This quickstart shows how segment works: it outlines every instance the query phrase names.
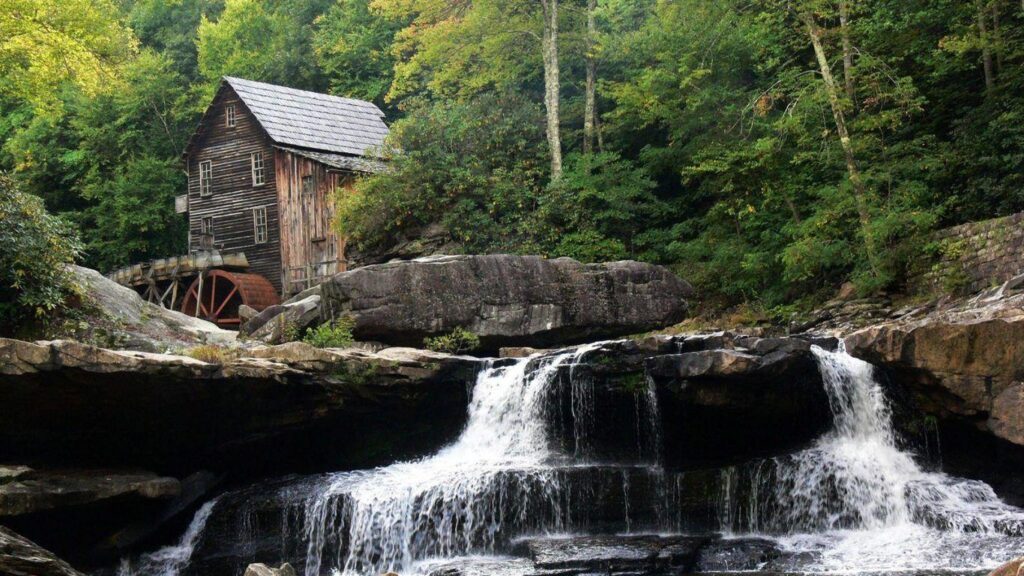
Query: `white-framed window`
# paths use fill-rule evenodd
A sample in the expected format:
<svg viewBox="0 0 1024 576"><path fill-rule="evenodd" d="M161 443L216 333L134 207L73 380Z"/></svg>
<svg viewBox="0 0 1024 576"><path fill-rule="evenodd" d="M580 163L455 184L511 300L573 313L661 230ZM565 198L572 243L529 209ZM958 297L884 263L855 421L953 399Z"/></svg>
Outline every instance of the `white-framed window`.
<svg viewBox="0 0 1024 576"><path fill-rule="evenodd" d="M236 109L234 104L228 104L225 108L225 123L227 127L236 127Z"/></svg>
<svg viewBox="0 0 1024 576"><path fill-rule="evenodd" d="M252 152L251 157L252 181L254 186L265 184L265 173L263 152Z"/></svg>
<svg viewBox="0 0 1024 576"><path fill-rule="evenodd" d="M254 236L255 244L262 244L267 242L268 234L267 214L266 207L255 207L253 210L253 214Z"/></svg>
<svg viewBox="0 0 1024 576"><path fill-rule="evenodd" d="M201 196L210 196L212 193L211 187L212 177L212 161L207 161L199 162L199 191Z"/></svg>

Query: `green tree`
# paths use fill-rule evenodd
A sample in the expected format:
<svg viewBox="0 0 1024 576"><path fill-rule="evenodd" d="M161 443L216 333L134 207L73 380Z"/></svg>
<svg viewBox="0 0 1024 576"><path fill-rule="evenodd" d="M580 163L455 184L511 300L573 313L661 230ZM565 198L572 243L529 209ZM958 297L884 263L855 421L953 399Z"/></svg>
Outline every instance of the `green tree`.
<svg viewBox="0 0 1024 576"><path fill-rule="evenodd" d="M134 36L117 19L118 12L113 3L107 0L6 0L0 8L0 92L23 99L51 112L61 103L56 94L63 83L70 82L87 94L94 93L104 85L117 80L116 67L130 57L136 46Z"/></svg>
<svg viewBox="0 0 1024 576"><path fill-rule="evenodd" d="M68 268L79 252L79 245L74 230L63 220L47 213L40 199L20 191L14 181L6 175L0 175L0 251L0 332L10 336L31 322L56 312L67 304L68 299L77 292Z"/></svg>
<svg viewBox="0 0 1024 576"><path fill-rule="evenodd" d="M318 18L313 40L318 61L329 81L331 91L337 94L372 101L382 107L386 105L385 98L392 85L396 60L392 47L396 33L409 23L406 17L393 18L376 9L366 0L339 0L326 13Z"/></svg>
<svg viewBox="0 0 1024 576"><path fill-rule="evenodd" d="M224 10L215 21L204 15L198 29L198 64L201 75L206 79L208 87L207 100L223 75L230 75L313 90L321 90L326 84L315 63L312 47L312 22L327 2L302 2L298 0L271 2L264 0L226 0Z"/></svg>

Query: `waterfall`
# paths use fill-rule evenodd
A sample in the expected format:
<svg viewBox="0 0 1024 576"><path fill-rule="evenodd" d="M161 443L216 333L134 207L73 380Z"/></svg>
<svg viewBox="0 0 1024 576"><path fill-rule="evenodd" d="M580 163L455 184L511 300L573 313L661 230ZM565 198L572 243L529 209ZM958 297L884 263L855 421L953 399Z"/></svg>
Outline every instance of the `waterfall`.
<svg viewBox="0 0 1024 576"><path fill-rule="evenodd" d="M214 499L202 505L198 510L187 528L185 533L176 545L168 546L140 557L134 564L126 559L122 561L117 572L117 576L178 576L187 565L190 560L196 544L199 539L218 500Z"/></svg>
<svg viewBox="0 0 1024 576"><path fill-rule="evenodd" d="M1001 502L988 485L922 469L894 432L890 404L870 365L844 353L812 348L833 417L833 428L804 451L718 470L676 472L663 469L657 384L649 375L615 373L614 363L590 356L606 344L600 343L529 358L490 361L479 373L469 402L467 422L458 439L432 456L373 469L306 478L299 484L285 482L272 499L285 503L274 515L255 522L262 508L249 506L251 493L224 495L225 505L210 525L220 531L234 526L238 539L225 553L253 559L246 545L272 543L259 549L302 565L306 576L350 576L387 573L423 574L453 558L469 559L485 574L528 574L534 571L530 560L495 556L515 550L520 537L600 534L705 533L718 527L726 539L750 536L773 540L780 547L772 571L829 573L907 570L971 570L991 565L1018 553L1024 532L1024 512ZM137 567L125 565L118 576L148 575L175 576L185 572L214 505L211 501L199 511L179 544L139 558ZM266 528L280 517L280 530L268 538Z"/></svg>
<svg viewBox="0 0 1024 576"><path fill-rule="evenodd" d="M322 491L309 499L306 515L308 547L306 575L320 575L324 560L335 556L343 574L360 574L407 570L414 561L429 557L461 555L473 551L493 551L501 540L525 532L561 532L573 525L572 491L565 488L571 477L584 463L589 450L588 438L593 426L593 381L575 376L575 367L587 353L602 346L598 343L554 355L521 359L489 365L479 376L470 402L468 423L458 440L432 457L364 472L338 474ZM569 367L574 439L570 454L562 454L550 439L552 387L562 367ZM653 401L653 388L637 392L637 417L650 423L657 415L648 405ZM630 514L630 477L638 472L628 467L621 467L624 514L628 525Z"/></svg>
<svg viewBox="0 0 1024 576"><path fill-rule="evenodd" d="M820 562L813 567L820 570L918 568L983 566L988 554L996 560L1020 543L1007 537L1024 535L1024 513L1000 501L987 484L923 470L909 453L901 448L893 428L891 408L870 364L851 357L842 350L831 352L813 347L834 418L834 428L806 450L725 473L721 516L727 530L782 536L782 541L796 551L820 553ZM735 497L736 491L746 489L747 499ZM984 542L984 552L975 548Z"/></svg>

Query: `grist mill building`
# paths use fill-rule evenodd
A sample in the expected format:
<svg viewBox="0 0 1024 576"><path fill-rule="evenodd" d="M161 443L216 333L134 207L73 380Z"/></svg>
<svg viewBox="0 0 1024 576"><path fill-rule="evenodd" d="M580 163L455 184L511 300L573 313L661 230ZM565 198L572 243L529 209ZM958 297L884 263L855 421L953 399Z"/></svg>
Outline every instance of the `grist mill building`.
<svg viewBox="0 0 1024 576"><path fill-rule="evenodd" d="M382 111L373 103L225 76L183 154L188 174L188 194L177 199L178 212L187 212L189 223L189 252L244 253L249 273L263 276L280 294L287 296L315 284L326 277L345 270L345 240L332 227L335 197L346 192L356 177L383 169L378 154L388 133Z"/></svg>

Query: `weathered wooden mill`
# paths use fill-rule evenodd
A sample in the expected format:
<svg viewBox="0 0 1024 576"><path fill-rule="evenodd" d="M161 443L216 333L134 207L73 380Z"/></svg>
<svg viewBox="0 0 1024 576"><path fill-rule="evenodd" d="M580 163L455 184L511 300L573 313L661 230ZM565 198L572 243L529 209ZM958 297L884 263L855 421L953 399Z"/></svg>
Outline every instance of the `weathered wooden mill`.
<svg viewBox="0 0 1024 576"><path fill-rule="evenodd" d="M225 76L187 146L182 158L189 177L187 193L175 199L177 212L189 214L188 254L135 264L110 273L111 279L135 289L151 302L210 320L226 328L240 325L239 306L244 304L258 311L346 269L344 238L331 227L336 196L348 190L356 177L384 169L379 153L389 132L380 109L370 102L316 93Z"/></svg>

